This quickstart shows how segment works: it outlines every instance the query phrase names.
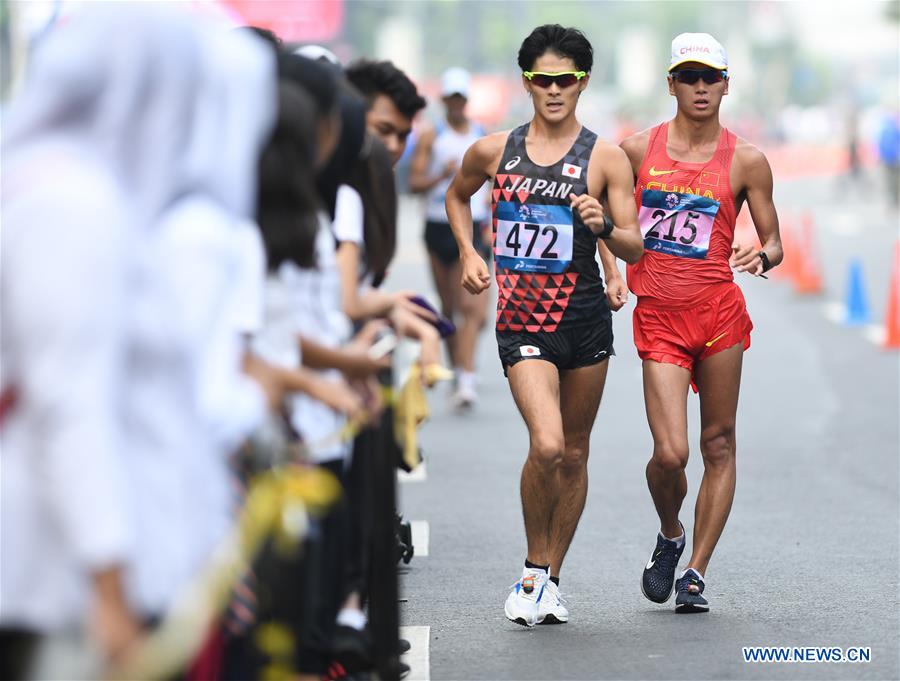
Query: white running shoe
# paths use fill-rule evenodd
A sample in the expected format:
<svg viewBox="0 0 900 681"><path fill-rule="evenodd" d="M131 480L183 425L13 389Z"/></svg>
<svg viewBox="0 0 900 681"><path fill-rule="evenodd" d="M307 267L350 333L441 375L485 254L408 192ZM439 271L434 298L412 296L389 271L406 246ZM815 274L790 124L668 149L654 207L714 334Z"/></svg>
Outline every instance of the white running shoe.
<svg viewBox="0 0 900 681"><path fill-rule="evenodd" d="M538 617L537 624L555 624L566 623L569 618L569 613L565 605L565 602L560 593L559 588L556 584L548 579L544 593L539 602Z"/></svg>
<svg viewBox="0 0 900 681"><path fill-rule="evenodd" d="M476 383L475 374L466 372L461 372L458 377L456 389L452 398L452 402L457 410L466 410L474 406L478 399L478 396L475 387Z"/></svg>
<svg viewBox="0 0 900 681"><path fill-rule="evenodd" d="M477 393L471 389L458 388L452 396L452 403L457 410L464 411L468 410L474 406L478 399Z"/></svg>
<svg viewBox="0 0 900 681"><path fill-rule="evenodd" d="M514 584L505 604L505 614L510 621L525 626L532 627L539 622L539 602L546 593L546 587L549 581L548 573L543 569L524 568L521 579Z"/></svg>

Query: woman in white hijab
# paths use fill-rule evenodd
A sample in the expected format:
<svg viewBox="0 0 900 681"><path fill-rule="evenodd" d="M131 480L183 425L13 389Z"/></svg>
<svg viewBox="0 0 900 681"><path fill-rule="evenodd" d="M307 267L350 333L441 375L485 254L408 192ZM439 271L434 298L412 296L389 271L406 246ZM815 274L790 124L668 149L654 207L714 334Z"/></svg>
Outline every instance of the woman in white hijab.
<svg viewBox="0 0 900 681"><path fill-rule="evenodd" d="M149 355L178 352L181 366L173 362L157 374L155 384L135 394L134 418L142 420L152 432L172 435L162 452L183 474L181 488L160 482L177 495L165 509L169 523L148 516L149 526L170 549L164 554L147 554L136 568L146 576L137 583L155 585L160 592L147 595L145 607L163 615L180 587L206 562L231 525L233 514L227 459L262 421L268 404L259 384L242 372L243 345L239 333L242 318L261 315L264 267L257 229L253 223L258 157L275 120L276 84L274 58L269 47L245 32L228 31L206 36L203 79L189 142L177 169L184 174L186 192L164 215L142 261L156 289L142 297L148 304L138 337L146 340ZM172 564L175 557L185 559L181 571ZM171 534L171 525L178 524L185 531ZM165 583L158 577L168 573L174 581Z"/></svg>
<svg viewBox="0 0 900 681"><path fill-rule="evenodd" d="M193 547L192 542L220 511L200 495L194 508L187 502L199 477L216 461L209 417L198 428L183 422L211 412L199 405L212 368L197 365L198 346L219 347L219 334L197 341L196 304L165 310L180 279L167 275L154 256L171 253L171 234L181 239L187 205L206 214L203 230L228 229L234 214L251 214L257 152L272 115L274 77L270 54L244 37L224 37L169 7L150 4L103 3L55 30L37 52L30 81L5 122L3 195L2 340L2 441L0 625L4 630L48 634L91 624L106 656L118 655L138 633L133 613L161 615L212 540L212 531ZM192 299L201 303L226 298L216 282ZM240 85L248 86L253 106L235 108ZM173 418L180 404L191 405L183 420ZM120 575L128 567L127 593L123 596ZM172 377L183 370L189 378L186 386ZM221 498L222 476L210 482ZM197 441L204 445L196 456L189 447Z"/></svg>

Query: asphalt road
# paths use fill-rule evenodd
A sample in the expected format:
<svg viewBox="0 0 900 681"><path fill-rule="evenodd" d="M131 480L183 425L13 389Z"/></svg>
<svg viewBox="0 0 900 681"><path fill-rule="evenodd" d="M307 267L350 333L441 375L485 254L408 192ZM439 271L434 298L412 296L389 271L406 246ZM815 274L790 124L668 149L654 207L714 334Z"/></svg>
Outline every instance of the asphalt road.
<svg viewBox="0 0 900 681"><path fill-rule="evenodd" d="M707 615L675 616L672 603L659 607L642 598L638 579L654 545L658 524L643 474L651 446L641 395L640 367L631 339L631 303L614 318L617 349L591 442L589 499L561 577L571 616L569 624L525 629L506 621L502 608L509 587L519 576L525 549L518 490L520 470L527 450L527 434L503 379L491 331L483 336L480 348L481 403L473 413L457 416L449 405L447 385L431 393L432 417L420 432L428 466L426 480L400 485L404 516L429 523L428 557L415 557L402 578L402 624L430 627L430 669L415 672L436 679L660 679L780 678L900 679L900 606L898 602L900 439L900 353L881 350L858 330L836 324L823 314L824 303L841 295L845 250L835 237L851 239L852 253L864 258L872 277L873 315L882 315L889 268L886 258L896 236L896 214L864 198L830 209L831 185L797 182L785 200L815 207L820 248L834 266L826 270L826 295L820 298L797 298L787 282L740 279L756 329L746 358L738 420L738 484L730 520L706 576L712 611ZM870 646L870 663L744 663L743 646ZM403 203L400 250L388 286L430 290L415 202ZM694 500L703 470L698 448L698 399L689 398L692 455L688 468L689 490L682 517L690 537ZM849 223L856 205L866 218L862 228Z"/></svg>

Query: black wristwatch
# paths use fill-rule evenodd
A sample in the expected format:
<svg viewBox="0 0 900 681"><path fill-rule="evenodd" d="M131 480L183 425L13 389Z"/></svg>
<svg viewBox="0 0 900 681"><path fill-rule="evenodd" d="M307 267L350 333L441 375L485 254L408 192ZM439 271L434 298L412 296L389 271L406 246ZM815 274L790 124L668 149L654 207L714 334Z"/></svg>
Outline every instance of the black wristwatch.
<svg viewBox="0 0 900 681"><path fill-rule="evenodd" d="M763 274L773 268L768 258L767 254L763 251L759 251L758 255L762 263L763 268L762 270Z"/></svg>
<svg viewBox="0 0 900 681"><path fill-rule="evenodd" d="M604 226L602 231L599 233L594 233L594 236L598 239L608 239L610 236L614 228L614 223L607 215L603 215L603 222Z"/></svg>

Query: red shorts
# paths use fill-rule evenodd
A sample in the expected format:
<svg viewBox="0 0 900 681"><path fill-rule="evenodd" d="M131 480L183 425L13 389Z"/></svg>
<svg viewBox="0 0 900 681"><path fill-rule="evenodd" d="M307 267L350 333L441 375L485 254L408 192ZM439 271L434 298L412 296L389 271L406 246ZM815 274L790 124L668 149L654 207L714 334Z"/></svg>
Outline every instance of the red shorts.
<svg viewBox="0 0 900 681"><path fill-rule="evenodd" d="M633 315L634 340L640 359L679 365L693 372L698 362L742 342L745 350L750 347L750 333L753 327L742 292L736 284L730 283L724 285L711 297L692 307L684 309L669 309L647 299L639 299Z"/></svg>

